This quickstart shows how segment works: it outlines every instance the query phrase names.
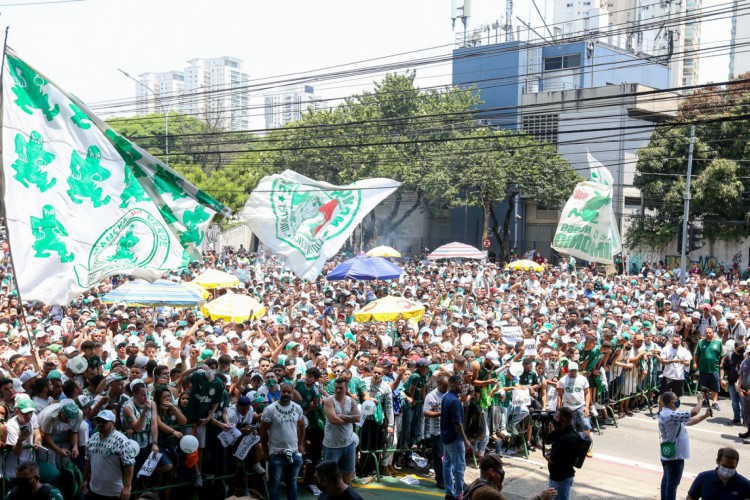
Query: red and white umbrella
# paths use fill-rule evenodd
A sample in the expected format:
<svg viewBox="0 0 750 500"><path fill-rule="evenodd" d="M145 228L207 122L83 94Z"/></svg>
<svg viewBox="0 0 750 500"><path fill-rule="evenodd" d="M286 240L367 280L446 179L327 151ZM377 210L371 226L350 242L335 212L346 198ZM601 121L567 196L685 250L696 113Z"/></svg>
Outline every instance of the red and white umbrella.
<svg viewBox="0 0 750 500"><path fill-rule="evenodd" d="M486 258L485 253L469 245L457 242L453 242L439 247L427 256L431 260L448 259L482 259Z"/></svg>

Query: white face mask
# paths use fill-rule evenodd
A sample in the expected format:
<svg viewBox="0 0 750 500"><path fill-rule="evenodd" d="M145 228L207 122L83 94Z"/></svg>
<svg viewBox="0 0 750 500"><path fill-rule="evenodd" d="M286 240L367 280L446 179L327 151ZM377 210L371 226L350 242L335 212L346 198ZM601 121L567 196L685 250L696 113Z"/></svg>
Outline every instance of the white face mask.
<svg viewBox="0 0 750 500"><path fill-rule="evenodd" d="M736 472L736 468L730 468L720 465L718 467L718 474L722 477L726 479L728 479L734 476Z"/></svg>
<svg viewBox="0 0 750 500"><path fill-rule="evenodd" d="M216 374L216 370L211 369L207 369L205 372L208 379L208 380L212 380L215 378Z"/></svg>

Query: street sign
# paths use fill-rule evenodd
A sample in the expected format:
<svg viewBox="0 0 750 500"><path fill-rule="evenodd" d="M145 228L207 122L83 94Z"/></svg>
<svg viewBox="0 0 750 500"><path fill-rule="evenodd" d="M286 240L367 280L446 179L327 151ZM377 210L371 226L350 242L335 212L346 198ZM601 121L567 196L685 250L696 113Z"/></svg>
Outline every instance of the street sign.
<svg viewBox="0 0 750 500"><path fill-rule="evenodd" d="M482 244L483 248L487 249L491 248L491 242L489 238L485 239L484 239Z"/></svg>

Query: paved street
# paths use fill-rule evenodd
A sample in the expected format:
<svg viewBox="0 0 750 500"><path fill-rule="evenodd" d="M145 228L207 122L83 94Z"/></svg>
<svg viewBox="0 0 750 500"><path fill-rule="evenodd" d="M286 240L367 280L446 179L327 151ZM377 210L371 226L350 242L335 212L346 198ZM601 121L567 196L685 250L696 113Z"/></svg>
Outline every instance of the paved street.
<svg viewBox="0 0 750 500"><path fill-rule="evenodd" d="M574 499L645 499L658 498L661 475L659 457L657 423L646 413L620 419L618 429L608 426L603 429L601 436L594 435L594 457L587 459L582 469L577 471L574 487ZM689 428L691 458L686 464L684 477L677 497L684 499L695 475L701 471L714 468L716 451L722 446L732 445L740 451L741 458L738 470L743 475L750 475L750 445L744 445L737 435L744 427L724 425L732 417L729 400L721 400L722 411L715 413L715 417ZM547 476L545 462L540 451L531 454L528 460L514 457L507 459L504 494L510 499L532 498L545 486ZM386 478L383 482L357 486L359 493L366 499L393 498L394 493L404 498L417 498L442 497L441 492L434 487L434 480L424 475L414 474L420 481L420 486L410 486L395 478ZM468 468L466 474L467 483L479 475L475 469ZM303 498L312 498L309 494L302 494ZM685 403L691 400L685 397Z"/></svg>

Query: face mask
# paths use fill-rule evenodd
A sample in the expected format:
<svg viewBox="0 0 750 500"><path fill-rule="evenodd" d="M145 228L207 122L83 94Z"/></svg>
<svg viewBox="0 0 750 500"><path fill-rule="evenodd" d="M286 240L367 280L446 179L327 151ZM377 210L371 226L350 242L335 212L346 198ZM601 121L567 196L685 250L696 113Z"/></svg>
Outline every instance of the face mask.
<svg viewBox="0 0 750 500"><path fill-rule="evenodd" d="M681 401L680 400L676 400L674 403L675 408L679 408L681 404Z"/></svg>
<svg viewBox="0 0 750 500"><path fill-rule="evenodd" d="M277 381L274 379L270 379L265 382L267 387L272 388L276 386L277 385Z"/></svg>
<svg viewBox="0 0 750 500"><path fill-rule="evenodd" d="M216 370L212 369L208 369L210 370L206 370L206 375L209 380L211 380L215 378L216 374Z"/></svg>
<svg viewBox="0 0 750 500"><path fill-rule="evenodd" d="M719 465L718 468L718 474L722 477L727 479L732 477L736 474L736 469L732 468L724 467L726 466Z"/></svg>
<svg viewBox="0 0 750 500"><path fill-rule="evenodd" d="M33 487L34 483L34 478L15 478L15 485L19 491L24 492L30 493Z"/></svg>

